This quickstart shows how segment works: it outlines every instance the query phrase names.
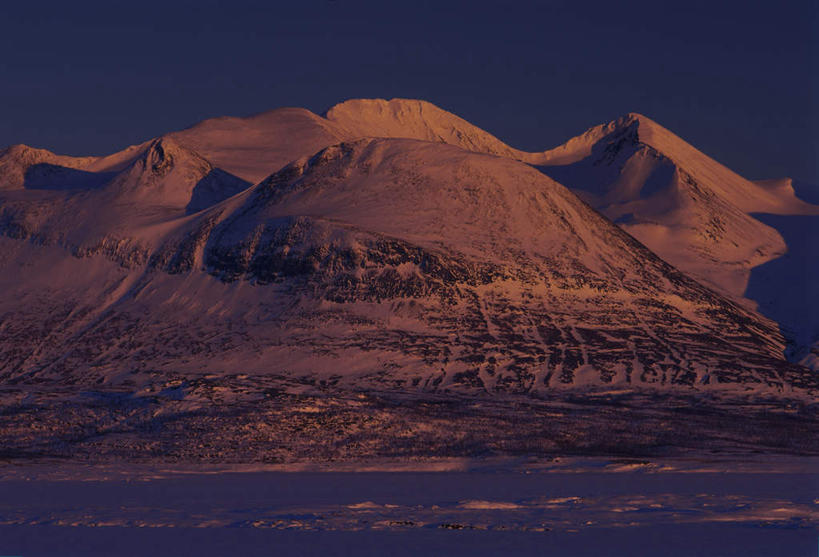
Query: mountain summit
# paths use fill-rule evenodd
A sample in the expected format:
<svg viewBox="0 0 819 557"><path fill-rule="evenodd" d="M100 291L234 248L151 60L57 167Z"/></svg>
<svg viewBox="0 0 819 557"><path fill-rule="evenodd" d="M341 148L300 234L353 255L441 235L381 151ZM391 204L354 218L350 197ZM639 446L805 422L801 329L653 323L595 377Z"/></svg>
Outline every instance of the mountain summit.
<svg viewBox="0 0 819 557"><path fill-rule="evenodd" d="M466 150L518 159L524 154L508 146L490 134L455 115L425 101L405 99L355 99L338 104L326 111L324 117L337 126L347 138L370 137L405 138L444 143L457 146Z"/></svg>

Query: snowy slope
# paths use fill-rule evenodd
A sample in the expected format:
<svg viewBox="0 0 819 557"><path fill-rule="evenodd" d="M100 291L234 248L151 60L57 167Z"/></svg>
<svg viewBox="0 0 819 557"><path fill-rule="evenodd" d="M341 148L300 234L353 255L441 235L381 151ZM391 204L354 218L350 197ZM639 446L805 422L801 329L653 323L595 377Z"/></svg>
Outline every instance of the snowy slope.
<svg viewBox="0 0 819 557"><path fill-rule="evenodd" d="M601 164L612 165L621 150L643 152L649 148L670 160L723 199L744 212L762 212L776 214L814 214L818 209L796 197L791 186L774 181L751 182L712 159L683 140L647 117L636 113L631 113L621 118L590 129L580 136L571 139L563 145L532 157L532 163L550 166L565 166L595 157Z"/></svg>
<svg viewBox="0 0 819 557"><path fill-rule="evenodd" d="M734 173L646 117L636 114L630 114L623 118L595 128L544 154L539 162L543 171L567 185L653 251L685 272L738 298L750 301L764 315L778 322L789 343L788 354L791 359L818 370L819 364L814 351L819 341L817 289L813 281L816 256L810 240L816 237L819 206L810 203L819 201L815 189L787 178L752 182Z"/></svg>
<svg viewBox="0 0 819 557"><path fill-rule="evenodd" d="M752 212L783 214L819 214L819 208L797 198L791 189L748 181L703 154L667 130L642 115L632 114L611 123L594 128L558 148L543 154L540 169L569 187L632 235L668 261L686 272L737 297L741 297L746 290L750 269L782 255L787 250L783 238L773 229L751 216Z"/></svg>
<svg viewBox="0 0 819 557"><path fill-rule="evenodd" d="M49 153L24 147L18 150L24 156L0 157L7 171L0 189L0 235L27 241L39 246L60 246L76 256L84 257L102 253L126 266L140 265L146 261L156 241L186 215L205 209L247 188L250 184L212 165L202 157L164 138L110 157L100 158L59 157Z"/></svg>
<svg viewBox="0 0 819 557"><path fill-rule="evenodd" d="M127 200L134 203L183 208L189 213L196 212L230 197L250 186L247 182L213 166L210 162L196 153L178 144L170 138L161 138L150 143L147 150L106 185L105 189L114 195L120 201Z"/></svg>
<svg viewBox="0 0 819 557"><path fill-rule="evenodd" d="M783 256L753 269L745 296L756 302L761 313L776 320L788 340L788 354L790 359L819 372L819 289L816 282L819 271L819 215L789 215L758 213L754 217L776 229L786 241L789 250ZM809 201L819 201L819 188L788 178L756 182L761 186L790 195L794 194Z"/></svg>
<svg viewBox="0 0 819 557"><path fill-rule="evenodd" d="M814 377L781 359L782 339L775 326L679 273L587 206L565 188L523 163L431 142L381 139L338 144L293 163L259 184L198 213L146 213L131 230L125 222L104 221L119 243L71 254L60 242L30 244L36 233L3 239L3 287L0 370L5 380L143 386L174 377L196 380L242 373L362 389L381 388L470 393L546 393L556 389L600 387L754 391L809 394L816 388ZM124 172L109 185L119 195L152 183L133 176L134 168L152 169L163 161L154 145L153 153ZM46 228L67 238L82 233L54 204ZM105 191L72 198L71 213L104 209ZM123 257L122 250L138 244L138 256Z"/></svg>
<svg viewBox="0 0 819 557"><path fill-rule="evenodd" d="M21 144L11 146L0 152L0 190L31 189L86 189L104 184L106 180L132 163L148 149L150 141L127 148L108 156L73 157L56 154L44 149L39 149Z"/></svg>
<svg viewBox="0 0 819 557"><path fill-rule="evenodd" d="M79 180L75 179L82 175L81 169L94 161L94 157L80 158L60 156L44 149L37 149L21 144L11 146L0 152L0 190L11 190L22 189L27 186L27 173L30 187L41 187L50 180L44 180L45 176L59 174L58 184L52 187L70 188L74 184L87 182L87 176ZM33 177L30 170L34 168Z"/></svg>
<svg viewBox="0 0 819 557"><path fill-rule="evenodd" d="M525 157L525 153L510 147L493 136L459 117L425 101L408 99L353 99L333 106L324 114L325 118L339 129L339 133L347 139L363 137L407 138L455 145L466 150L518 159Z"/></svg>
<svg viewBox="0 0 819 557"><path fill-rule="evenodd" d="M203 156L217 166L248 181L256 183L294 159L313 153L324 147L341 141L344 137L331 123L307 110L299 108L282 108L245 118L224 117L206 120L187 129L169 134L171 139Z"/></svg>
<svg viewBox="0 0 819 557"><path fill-rule="evenodd" d="M247 180L257 182L296 158L309 155L332 144L364 137L408 138L452 144L468 150L519 159L525 158L527 154L509 147L496 138L460 118L425 101L406 99L353 99L333 106L320 116L301 108L281 108L246 118L218 118L207 120L187 129L169 134L175 141L199 153L222 168Z"/></svg>

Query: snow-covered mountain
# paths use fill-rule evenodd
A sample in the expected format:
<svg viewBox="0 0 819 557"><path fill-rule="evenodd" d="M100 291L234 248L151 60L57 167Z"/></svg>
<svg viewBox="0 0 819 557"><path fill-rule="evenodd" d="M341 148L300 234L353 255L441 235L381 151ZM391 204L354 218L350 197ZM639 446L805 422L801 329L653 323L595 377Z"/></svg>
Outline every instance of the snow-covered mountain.
<svg viewBox="0 0 819 557"><path fill-rule="evenodd" d="M695 278L755 307L779 323L790 343L789 354L797 361L815 365L808 348L819 339L813 319L796 315L817 314L811 290L797 289L799 301L783 301L793 289L793 283L811 275L811 257L797 247L803 237L811 237L819 207L804 200L812 198L797 195L791 179L749 181L710 158L645 116L631 114L607 124L595 127L559 147L543 153L535 163L546 173L566 185L661 257Z"/></svg>
<svg viewBox="0 0 819 557"><path fill-rule="evenodd" d="M557 148L546 152L540 162L543 171L566 185L648 247L679 268L703 281L737 297L742 296L746 290L750 269L785 254L786 246L780 234L750 215L757 212L781 214L819 214L819 208L798 199L790 189L769 187L746 180L697 150L667 130L642 115L631 114L623 118L595 128Z"/></svg>
<svg viewBox="0 0 819 557"><path fill-rule="evenodd" d="M62 198L27 235L12 233L24 229L11 212L5 219L6 236L37 238L48 257L19 242L7 246L6 273L16 285L4 311L7 334L2 345L5 377L72 375L85 381L111 381L127 370L162 370L168 373L229 373L234 367L264 373L330 378L354 385L386 384L408 388L533 392L564 386L620 384L705 388L722 383L780 391L813 386L812 379L781 360L782 342L775 325L743 309L676 271L553 181L526 164L431 142L381 139L339 144L295 161L256 186L191 217L155 209L166 206L181 208L191 191L170 189L162 180L177 173L193 182L207 171L201 160L170 144L156 143L100 190ZM113 261L124 270L63 255L71 278L50 279L51 303L72 308L43 331L41 305L19 302L31 288L27 274L47 275L57 256L52 246L75 246L73 255ZM198 357L202 330L231 332L245 339L227 349L207 344L208 358ZM117 218L71 225L76 216L105 211L108 202Z"/></svg>
<svg viewBox="0 0 819 557"><path fill-rule="evenodd" d="M286 392L391 393L427 401L425 397L588 396L603 392L704 396L727 392L746 397L815 401L819 377L784 358L785 342L777 324L704 281L731 286L721 278L785 250L778 232L749 216L751 210L813 211L781 184L752 185L751 200L738 204L744 182L708 181L723 172L642 117L630 116L544 153L520 153L457 117L421 101L348 101L319 116L302 109L283 109L248 118L215 118L105 157L64 157L20 145L0 153L0 374L13 406L39 388L91 422L113 420L150 399L159 414L228 412ZM104 418L71 397L91 389L127 397L105 402ZM600 213L547 174L561 173ZM617 226L604 214L619 218L625 204L632 219ZM641 239L644 224L666 232Z"/></svg>
<svg viewBox="0 0 819 557"><path fill-rule="evenodd" d="M169 134L172 139L200 154L221 168L255 183L296 158L310 155L329 145L365 137L407 138L451 144L468 150L520 159L525 158L528 154L511 148L496 138L466 121L426 101L406 99L354 99L335 105L320 116L302 108L281 108L246 118L218 118L206 120L187 129Z"/></svg>
<svg viewBox="0 0 819 557"><path fill-rule="evenodd" d="M0 152L0 190L35 189L87 189L101 185L109 178L129 165L147 149L151 142L147 142L132 146L108 156L100 157L95 156L77 157L58 155L47 150L35 148L21 144L11 146Z"/></svg>
<svg viewBox="0 0 819 557"><path fill-rule="evenodd" d="M780 256L787 250L781 235L753 217L752 213L793 214L817 214L818 208L799 199L788 184L774 181L754 183L729 170L645 116L633 114L594 128L556 148L544 152L528 153L512 148L490 134L426 101L403 99L355 99L338 104L320 116L299 108L278 109L247 118L216 118L168 135L169 139L203 157L217 167L254 184L294 159L309 155L329 145L362 137L408 138L451 144L472 151L503 156L535 165L571 189L665 259L709 285L740 298L746 290L750 269ZM92 163L97 171L147 148L145 143ZM89 163L80 161L64 165L82 168Z"/></svg>
<svg viewBox="0 0 819 557"><path fill-rule="evenodd" d="M249 183L214 166L202 157L168 138L160 138L107 157L67 157L24 146L14 146L0 154L0 190L5 196L0 211L4 214L6 227L16 226L19 233L27 236L35 233L64 238L79 229L95 228L103 232L116 228L129 229L151 223L155 224L183 213L192 213L213 205L249 187ZM59 222L61 214L67 218L67 222ZM160 214L149 217L151 212Z"/></svg>
<svg viewBox="0 0 819 557"><path fill-rule="evenodd" d="M142 205L184 208L187 213L197 212L232 196L249 187L249 183L225 171L215 167L208 161L194 152L178 144L170 138L160 138L150 143L147 149L126 168L105 185L105 189L116 197L118 202L127 201Z"/></svg>

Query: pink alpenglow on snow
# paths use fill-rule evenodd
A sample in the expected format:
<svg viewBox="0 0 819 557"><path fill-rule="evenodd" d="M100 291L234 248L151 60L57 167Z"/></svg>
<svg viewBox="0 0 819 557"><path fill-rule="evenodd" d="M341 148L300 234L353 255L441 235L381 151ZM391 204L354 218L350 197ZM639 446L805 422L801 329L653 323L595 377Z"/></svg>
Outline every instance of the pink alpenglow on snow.
<svg viewBox="0 0 819 557"><path fill-rule="evenodd" d="M147 456L153 443L168 444L160 453L195 459L292 460L387 457L407 452L425 459L449 446L460 456L500 442L508 450L605 452L620 444L640 453L657 446L775 445L785 438L801 444L784 415L764 415L767 434L749 433L741 420L765 405L732 413L734 401L792 400L802 406L815 398L819 381L808 367L813 361L769 314L755 279L745 298L749 276L787 251L785 236L756 217L762 212L790 218L815 216L817 207L799 198L789 181L751 182L730 171L647 118L634 114L592 129L557 148L537 153L518 151L462 119L422 100L348 100L319 115L297 108L279 109L248 118L216 118L103 157L67 157L19 145L0 153L0 283L6 295L0 301L0 373L9 389L4 405L27 404L39 414L3 414L6 447L16 452L36 441L46 454L89 455L102 459ZM601 436L588 427L608 418L594 411L584 425L576 419L603 399L623 405L616 436ZM666 439L676 409L707 400L710 410ZM66 439L70 431L101 422L120 428L117 436ZM515 417L505 400L529 409L537 419L511 435L502 425ZM77 417L43 437L36 422L66 411ZM641 415L647 400L673 401L664 413ZM459 424L461 441L447 443L443 424ZM384 441L403 424L413 433L397 444ZM529 428L554 431L531 446ZM573 408L568 414L543 403L554 399ZM800 347L816 341L806 324ZM316 436L297 434L293 428L318 427ZM338 443L353 432L367 442ZM189 433L174 438L176 426Z"/></svg>

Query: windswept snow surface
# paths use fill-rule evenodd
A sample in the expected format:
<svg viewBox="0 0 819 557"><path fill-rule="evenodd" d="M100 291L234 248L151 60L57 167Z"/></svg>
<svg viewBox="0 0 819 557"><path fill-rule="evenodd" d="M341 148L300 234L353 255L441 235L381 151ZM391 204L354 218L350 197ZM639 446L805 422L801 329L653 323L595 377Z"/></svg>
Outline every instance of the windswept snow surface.
<svg viewBox="0 0 819 557"><path fill-rule="evenodd" d="M0 480L0 552L35 557L57 555L75 556L276 555L539 555L703 555L742 556L805 555L815 550L819 505L808 487L816 485L816 474L647 473L599 471L560 473L482 472L462 473L255 473L210 475L182 474L140 479Z"/></svg>

